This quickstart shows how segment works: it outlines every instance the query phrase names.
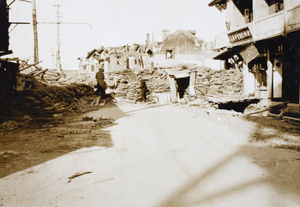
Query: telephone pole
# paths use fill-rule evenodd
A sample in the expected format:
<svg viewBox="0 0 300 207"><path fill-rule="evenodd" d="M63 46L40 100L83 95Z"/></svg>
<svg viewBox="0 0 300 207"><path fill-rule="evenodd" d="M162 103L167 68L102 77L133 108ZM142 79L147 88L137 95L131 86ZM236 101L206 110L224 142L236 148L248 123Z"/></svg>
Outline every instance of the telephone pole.
<svg viewBox="0 0 300 207"><path fill-rule="evenodd" d="M32 19L33 19L32 21L33 25L34 41L34 63L38 63L39 61L38 43L38 39L37 24L37 19L36 4L35 0L33 0L31 1L32 5Z"/></svg>
<svg viewBox="0 0 300 207"><path fill-rule="evenodd" d="M55 5L53 6L57 8L57 19L56 23L57 27L57 48L56 61L56 65L58 72L61 72L62 71L61 62L60 47L61 46L60 39L60 23L59 8L62 6L60 5Z"/></svg>

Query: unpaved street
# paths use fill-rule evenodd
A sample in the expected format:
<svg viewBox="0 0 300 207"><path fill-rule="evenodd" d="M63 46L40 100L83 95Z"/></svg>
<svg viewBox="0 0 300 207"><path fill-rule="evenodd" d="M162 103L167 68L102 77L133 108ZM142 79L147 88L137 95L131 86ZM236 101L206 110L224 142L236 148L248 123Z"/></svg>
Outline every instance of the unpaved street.
<svg viewBox="0 0 300 207"><path fill-rule="evenodd" d="M67 206L141 207L176 206L184 207L197 206L300 206L300 151L270 147L268 143L260 142L248 142L254 135L268 133L264 135L273 136L274 130L260 131L259 124L253 122L246 124L231 120L239 117L214 117L212 112L204 111L196 112L184 106L176 105L155 105L122 103L116 106L106 107L84 115L100 119L111 118L115 119L115 124L104 129L110 136L112 144L108 146L94 146L84 147L24 170L9 175L0 179L0 206L53 206L62 207ZM81 171L82 175L72 178L68 178Z"/></svg>

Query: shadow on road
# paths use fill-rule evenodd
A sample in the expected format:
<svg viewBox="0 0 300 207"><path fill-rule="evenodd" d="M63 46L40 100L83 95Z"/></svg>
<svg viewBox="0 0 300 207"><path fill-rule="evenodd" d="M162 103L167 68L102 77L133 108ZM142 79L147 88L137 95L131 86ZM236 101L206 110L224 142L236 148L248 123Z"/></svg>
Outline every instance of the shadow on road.
<svg viewBox="0 0 300 207"><path fill-rule="evenodd" d="M38 122L33 120L14 130L4 130L0 131L0 178L11 174L40 164L59 157L79 149L99 146L108 148L113 146L113 141L107 128L116 124L115 120L128 115L121 110L117 105L110 101L106 106L97 108L93 111L86 113L66 115L66 116L59 119L55 119L50 121ZM104 118L102 114L112 115L114 116ZM97 116L92 117L90 116L97 113Z"/></svg>
<svg viewBox="0 0 300 207"><path fill-rule="evenodd" d="M242 191L246 191L252 188L252 193L254 185L260 185L256 189L258 189L261 185L272 186L275 190L281 194L289 194L300 195L300 181L297 174L300 170L300 156L293 151L281 149L276 149L268 147L244 146L234 153L215 164L203 173L191 179L190 182L181 187L178 191L172 193L170 197L159 206L163 207L184 206L211 206L212 203L217 202L222 203L223 199L230 197L235 199L234 195ZM241 170L241 172L234 172L233 168L229 169L233 171L227 178L229 180L224 183L218 183L221 178L226 180L226 175L222 175L222 169L234 162L238 158L246 159L258 166L265 173L250 175L251 171L247 172L247 169ZM242 173L243 180L233 181L237 178L233 175L237 173ZM215 186L212 192L207 189L207 185Z"/></svg>
<svg viewBox="0 0 300 207"><path fill-rule="evenodd" d="M252 116L247 116L249 117L245 117L245 120L252 122L256 124L256 128L255 129L252 133L250 137L250 142L266 142L272 140L277 140L277 143L282 143L282 145L275 146L278 147L289 149L292 149L300 151L300 139L299 141L300 133L300 126L298 125L292 124L286 121L277 119L272 117ZM295 137L298 137L298 140L295 139ZM290 144L288 143L291 142Z"/></svg>

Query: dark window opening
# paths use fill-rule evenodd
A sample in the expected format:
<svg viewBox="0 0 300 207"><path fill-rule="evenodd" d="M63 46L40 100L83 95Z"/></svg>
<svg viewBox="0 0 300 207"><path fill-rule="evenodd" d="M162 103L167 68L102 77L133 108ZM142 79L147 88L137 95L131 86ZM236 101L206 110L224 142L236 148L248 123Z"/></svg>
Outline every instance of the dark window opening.
<svg viewBox="0 0 300 207"><path fill-rule="evenodd" d="M189 85L190 77L185 77L187 78L180 78L176 79L177 85L177 90L179 94L179 98L183 98L185 92Z"/></svg>
<svg viewBox="0 0 300 207"><path fill-rule="evenodd" d="M269 7L273 7L274 9L273 11L275 12L273 13L277 13L283 10L284 10L284 0L265 0L267 3Z"/></svg>
<svg viewBox="0 0 300 207"><path fill-rule="evenodd" d="M173 50L166 50L166 59L174 59L174 57L175 55Z"/></svg>
<svg viewBox="0 0 300 207"><path fill-rule="evenodd" d="M276 0L275 5L275 13L277 13L283 10L284 9L284 5L283 0Z"/></svg>

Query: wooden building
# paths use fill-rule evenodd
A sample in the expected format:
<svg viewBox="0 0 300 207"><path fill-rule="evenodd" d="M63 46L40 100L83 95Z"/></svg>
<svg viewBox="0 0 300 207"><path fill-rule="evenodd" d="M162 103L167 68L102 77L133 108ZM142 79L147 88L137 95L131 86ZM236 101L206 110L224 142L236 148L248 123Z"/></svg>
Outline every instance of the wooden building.
<svg viewBox="0 0 300 207"><path fill-rule="evenodd" d="M248 95L253 94L258 97L263 98L268 98L274 100L278 100L289 101L295 103L299 103L299 97L300 51L300 1L290 0L214 0L208 4L216 7L222 12L226 12L226 18L225 23L227 27L227 32L216 37L215 47L221 52L214 58L219 59L226 60L229 65L233 65L243 71L244 87L244 95Z"/></svg>

